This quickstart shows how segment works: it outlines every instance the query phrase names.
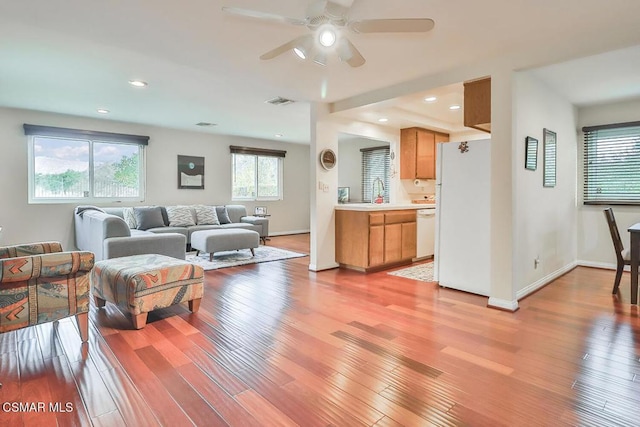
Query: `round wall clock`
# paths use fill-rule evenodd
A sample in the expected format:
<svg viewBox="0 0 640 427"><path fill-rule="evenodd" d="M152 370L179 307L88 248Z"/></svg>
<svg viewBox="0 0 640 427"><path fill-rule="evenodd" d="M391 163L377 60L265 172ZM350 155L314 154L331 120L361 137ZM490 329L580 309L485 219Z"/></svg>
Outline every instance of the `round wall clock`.
<svg viewBox="0 0 640 427"><path fill-rule="evenodd" d="M322 167L326 170L330 170L331 169L335 166L337 159L336 160L336 155L334 151L330 149L325 149L320 152L320 163Z"/></svg>

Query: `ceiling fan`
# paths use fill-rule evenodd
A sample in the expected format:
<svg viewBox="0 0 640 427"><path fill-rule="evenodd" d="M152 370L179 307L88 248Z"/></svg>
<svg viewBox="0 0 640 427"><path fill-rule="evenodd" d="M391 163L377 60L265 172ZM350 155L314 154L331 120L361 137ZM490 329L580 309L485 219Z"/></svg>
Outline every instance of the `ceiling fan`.
<svg viewBox="0 0 640 427"><path fill-rule="evenodd" d="M222 7L224 12L234 15L285 24L307 27L312 33L300 36L259 56L263 60L272 59L290 50L303 59L311 59L317 64L326 65L327 55L332 52L336 52L340 60L347 63L353 67L359 67L365 63L365 59L359 51L344 34L346 29L356 33L421 33L430 31L434 26L434 20L426 18L350 20L348 14L350 8L335 1L320 0L311 4L304 19L291 18L270 13L231 7Z"/></svg>

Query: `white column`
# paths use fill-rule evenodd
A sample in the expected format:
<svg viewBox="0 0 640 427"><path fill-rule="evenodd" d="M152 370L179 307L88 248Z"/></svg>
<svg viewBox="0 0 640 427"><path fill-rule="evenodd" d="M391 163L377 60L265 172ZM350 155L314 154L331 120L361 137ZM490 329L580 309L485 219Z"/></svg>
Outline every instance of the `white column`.
<svg viewBox="0 0 640 427"><path fill-rule="evenodd" d="M491 145L491 247L491 285L490 296L488 305L512 311L519 309L515 289L513 239L514 233L513 225L514 175L513 170L515 162L513 144L514 139L513 130L513 82L511 70L503 69L492 74L491 105L492 111L491 118L492 122Z"/></svg>
<svg viewBox="0 0 640 427"><path fill-rule="evenodd" d="M318 271L339 267L335 260L335 231L334 208L337 203L338 167L328 170L323 169L319 161L320 152L324 149L330 149L338 154L338 132L329 120L329 108L328 104L312 103L311 108L310 171L310 228L311 232L310 239L310 259L309 270Z"/></svg>

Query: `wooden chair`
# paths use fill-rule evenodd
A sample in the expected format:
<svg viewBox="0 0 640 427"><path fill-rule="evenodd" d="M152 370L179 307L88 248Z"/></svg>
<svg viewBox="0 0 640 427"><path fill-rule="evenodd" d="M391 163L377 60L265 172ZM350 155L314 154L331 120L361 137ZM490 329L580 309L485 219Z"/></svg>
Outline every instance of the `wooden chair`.
<svg viewBox="0 0 640 427"><path fill-rule="evenodd" d="M620 283L623 271L625 265L630 265L630 254L629 250L625 250L622 243L612 208L606 208L604 212L609 228L613 243L617 259L616 275L612 293L616 295Z"/></svg>

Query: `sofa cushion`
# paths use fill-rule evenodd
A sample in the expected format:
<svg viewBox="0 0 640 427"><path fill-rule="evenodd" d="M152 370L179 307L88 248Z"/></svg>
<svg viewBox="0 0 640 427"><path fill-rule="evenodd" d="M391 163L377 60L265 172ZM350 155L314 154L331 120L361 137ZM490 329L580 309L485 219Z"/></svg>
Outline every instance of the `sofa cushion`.
<svg viewBox="0 0 640 427"><path fill-rule="evenodd" d="M80 205L75 208L75 214L82 215L83 212L87 210L93 210L105 213L105 211L101 208L91 205Z"/></svg>
<svg viewBox="0 0 640 427"><path fill-rule="evenodd" d="M123 208L123 218L127 224L131 229L136 229L137 227L136 216L135 218L134 209L131 207L126 207L128 208Z"/></svg>
<svg viewBox="0 0 640 427"><path fill-rule="evenodd" d="M225 206L216 206L216 211L218 219L220 224L227 224L231 223L231 219L229 217L227 210Z"/></svg>
<svg viewBox="0 0 640 427"><path fill-rule="evenodd" d="M152 228L158 227L162 227L165 225L160 207L134 207L134 213L137 225L137 229L142 230L146 230Z"/></svg>
<svg viewBox="0 0 640 427"><path fill-rule="evenodd" d="M183 227L162 226L162 227L151 228L146 231L156 234L158 234L175 233L184 235L187 239L189 236L189 232L187 231L191 228Z"/></svg>
<svg viewBox="0 0 640 427"><path fill-rule="evenodd" d="M187 227L195 225L195 223L190 208L186 206L167 206L166 209L169 222L169 226L174 227Z"/></svg>
<svg viewBox="0 0 640 427"><path fill-rule="evenodd" d="M251 224L247 223L231 223L227 224L224 224L219 227L222 229L245 229L250 230L257 231L257 227Z"/></svg>
<svg viewBox="0 0 640 427"><path fill-rule="evenodd" d="M241 218L247 216L246 206L242 205L233 204L229 204L224 206L225 207L231 223L237 223L241 222Z"/></svg>
<svg viewBox="0 0 640 427"><path fill-rule="evenodd" d="M193 207L195 211L196 215L196 223L199 225L219 225L220 223L217 214L216 208L212 206L198 205Z"/></svg>

